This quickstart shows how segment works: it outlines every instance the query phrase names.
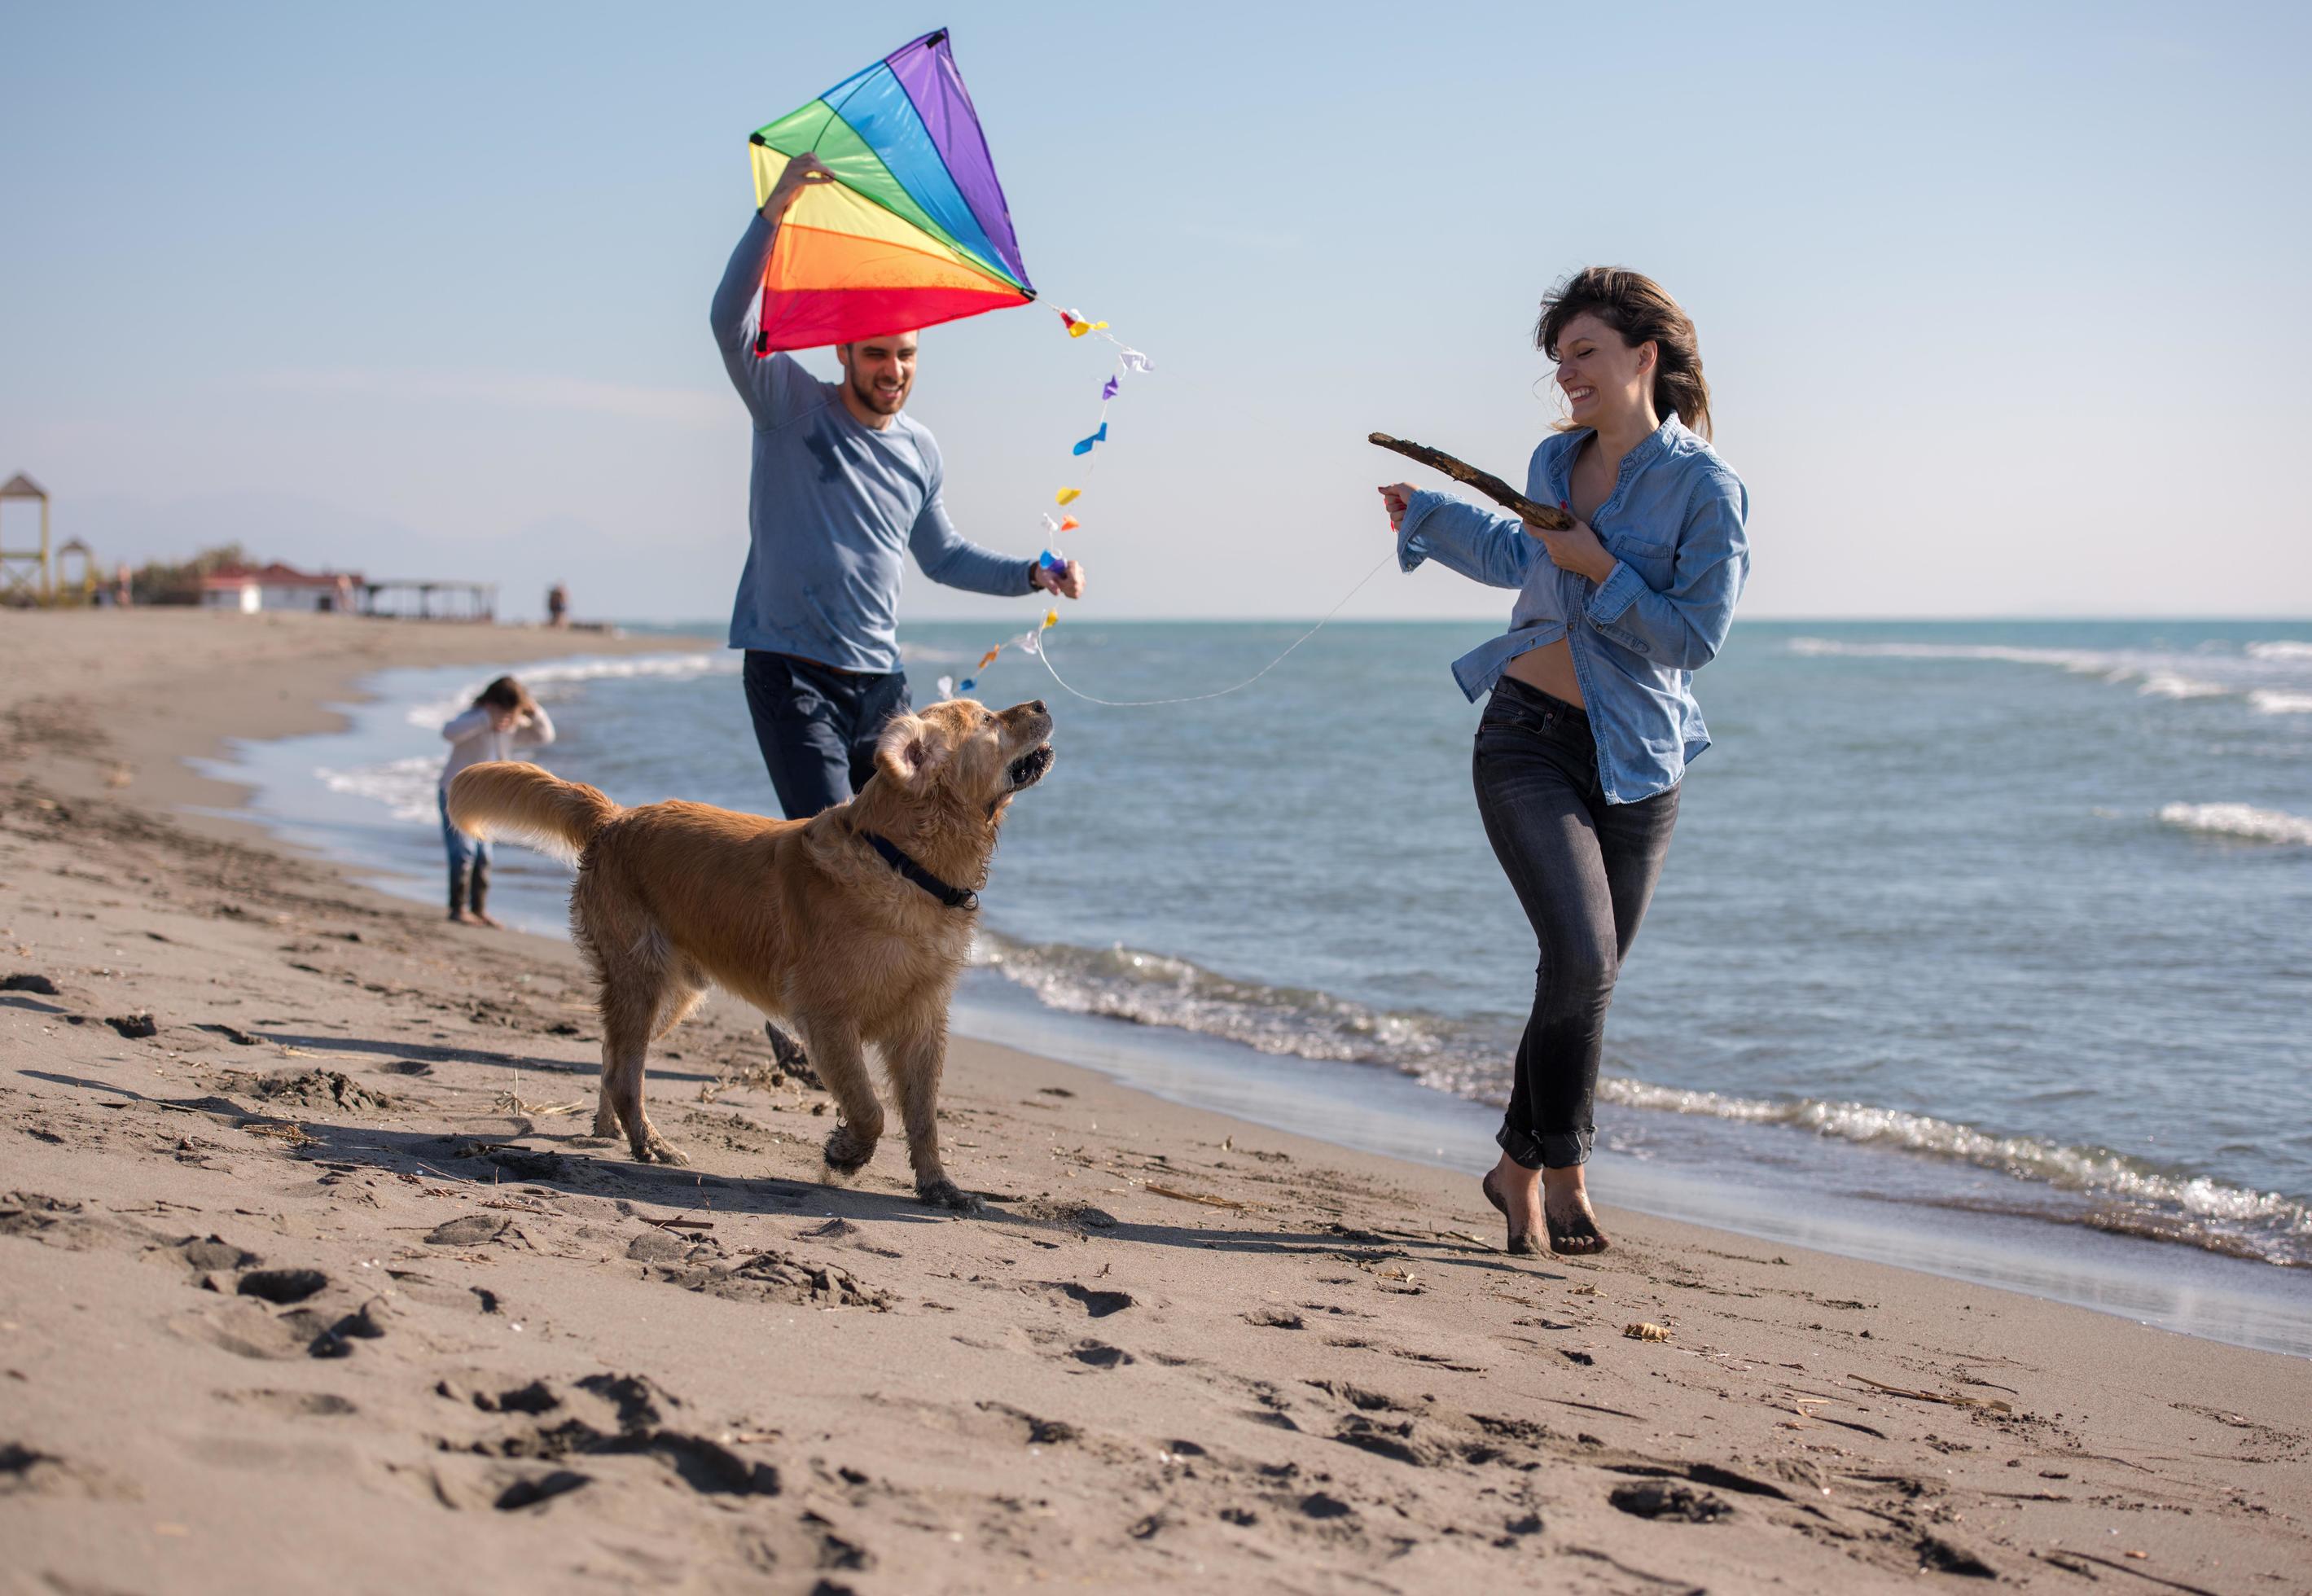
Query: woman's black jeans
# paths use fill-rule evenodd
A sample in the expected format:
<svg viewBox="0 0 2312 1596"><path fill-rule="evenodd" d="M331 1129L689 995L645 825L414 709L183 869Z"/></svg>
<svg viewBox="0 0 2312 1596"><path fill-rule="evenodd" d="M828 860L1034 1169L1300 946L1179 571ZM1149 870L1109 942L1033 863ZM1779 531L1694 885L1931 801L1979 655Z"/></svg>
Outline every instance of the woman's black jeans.
<svg viewBox="0 0 2312 1596"><path fill-rule="evenodd" d="M1533 1006L1518 1051L1511 1096L1497 1141L1511 1160L1528 1169L1569 1167L1587 1162L1594 1141L1593 1099L1601 1057L1605 1017L1619 972L1660 875L1676 820L1679 788L1630 804L1609 805L1602 794L1592 732L1583 710L1506 676L1493 689L1478 728L1473 760L1475 789L1485 831L1537 937L1539 952Z"/></svg>

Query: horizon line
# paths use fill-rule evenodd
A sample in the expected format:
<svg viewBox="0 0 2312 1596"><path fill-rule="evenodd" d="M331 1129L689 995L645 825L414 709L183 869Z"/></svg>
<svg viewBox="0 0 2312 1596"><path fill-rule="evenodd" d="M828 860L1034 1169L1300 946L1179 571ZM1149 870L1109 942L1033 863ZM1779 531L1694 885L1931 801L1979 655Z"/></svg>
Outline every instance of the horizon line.
<svg viewBox="0 0 2312 1596"><path fill-rule="evenodd" d="M2312 625L2312 613L2291 615L2210 612L2016 613L1988 615L1828 614L1777 614L1736 617L1734 624L1817 625L1896 624L2164 624L2216 622L2289 626ZM1143 615L1096 618L1100 625L1168 624L1311 625L1321 618L1312 614L1278 615ZM1411 615L1335 617L1331 626L1424 624L1428 625L1492 624L1490 618ZM717 633L728 630L728 618L611 618L611 625L696 627ZM932 616L900 624L973 626L994 618L969 616ZM1064 615L1062 624L1088 624Z"/></svg>

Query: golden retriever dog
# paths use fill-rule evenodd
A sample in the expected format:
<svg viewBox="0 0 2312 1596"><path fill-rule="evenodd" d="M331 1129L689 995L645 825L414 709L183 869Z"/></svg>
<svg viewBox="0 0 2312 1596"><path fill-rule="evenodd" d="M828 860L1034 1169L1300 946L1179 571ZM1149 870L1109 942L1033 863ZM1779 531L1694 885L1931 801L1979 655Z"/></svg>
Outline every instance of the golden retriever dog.
<svg viewBox="0 0 2312 1596"><path fill-rule="evenodd" d="M951 993L968 958L982 886L1010 801L1051 769L1051 718L1041 700L995 713L971 700L949 700L893 720L879 739L875 774L854 798L806 821L784 821L677 800L623 810L598 790L514 761L476 764L457 775L448 790L450 816L462 830L528 841L577 863L570 903L574 936L599 979L604 1065L594 1135L625 1134L637 1161L688 1162L652 1127L642 1101L646 1051L717 985L795 1027L841 1114L823 1149L828 1179L845 1181L871 1158L885 1123L864 1056L869 1044L882 1054L922 1201L964 1212L977 1205L943 1172L935 1122Z"/></svg>

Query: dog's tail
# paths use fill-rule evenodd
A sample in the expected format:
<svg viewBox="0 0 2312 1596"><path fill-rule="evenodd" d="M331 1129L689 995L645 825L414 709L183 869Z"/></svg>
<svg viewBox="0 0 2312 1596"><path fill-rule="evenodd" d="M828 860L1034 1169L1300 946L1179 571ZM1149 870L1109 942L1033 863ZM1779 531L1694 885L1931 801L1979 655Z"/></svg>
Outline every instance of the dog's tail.
<svg viewBox="0 0 2312 1596"><path fill-rule="evenodd" d="M453 778L447 792L450 820L461 830L479 837L508 837L574 864L596 834L623 811L594 786L561 780L534 765L519 761L491 761L467 767Z"/></svg>

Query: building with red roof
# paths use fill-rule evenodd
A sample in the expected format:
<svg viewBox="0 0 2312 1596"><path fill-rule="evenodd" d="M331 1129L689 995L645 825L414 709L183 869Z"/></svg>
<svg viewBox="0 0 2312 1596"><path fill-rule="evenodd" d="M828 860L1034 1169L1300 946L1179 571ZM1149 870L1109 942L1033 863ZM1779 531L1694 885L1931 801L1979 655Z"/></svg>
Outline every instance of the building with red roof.
<svg viewBox="0 0 2312 1596"><path fill-rule="evenodd" d="M229 567L206 574L199 582L202 608L250 613L267 610L356 613L363 579L358 573L305 573L277 561L260 567Z"/></svg>

